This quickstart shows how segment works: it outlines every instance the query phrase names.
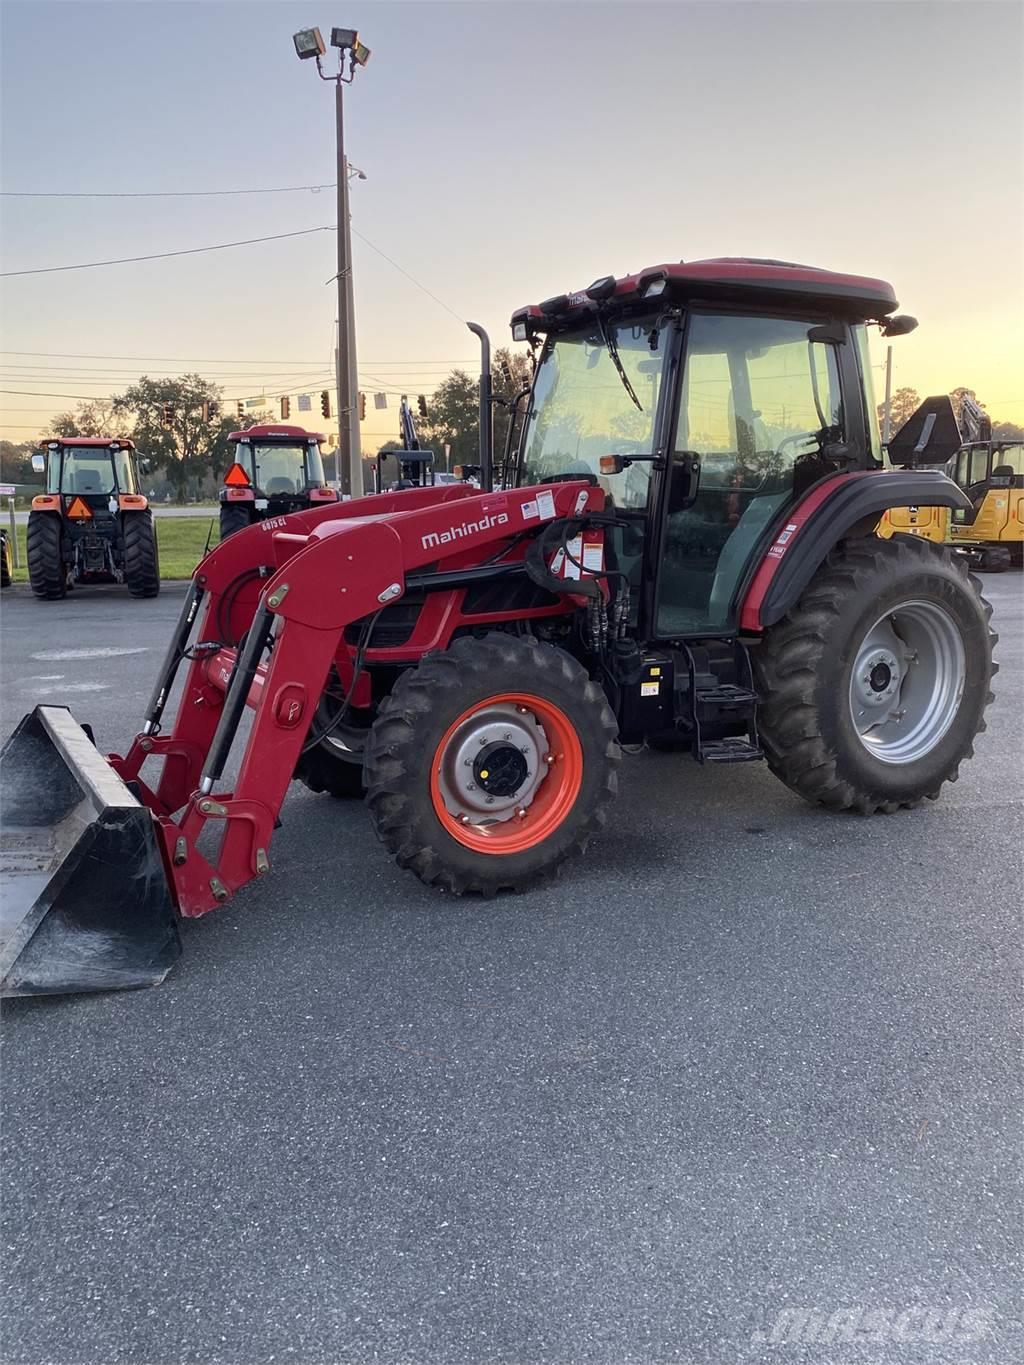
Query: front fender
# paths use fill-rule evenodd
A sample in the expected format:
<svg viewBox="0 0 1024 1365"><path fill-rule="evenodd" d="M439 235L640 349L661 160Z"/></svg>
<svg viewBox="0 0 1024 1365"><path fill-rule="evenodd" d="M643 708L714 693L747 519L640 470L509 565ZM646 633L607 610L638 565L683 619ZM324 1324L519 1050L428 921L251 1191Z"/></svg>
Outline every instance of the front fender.
<svg viewBox="0 0 1024 1365"><path fill-rule="evenodd" d="M832 548L852 531L860 535L871 533L880 516L889 509L907 506L942 506L957 510L970 510L972 505L962 490L942 472L929 470L878 470L836 475L815 485L786 517L749 581L739 612L741 630L759 632L776 623L795 604Z"/></svg>

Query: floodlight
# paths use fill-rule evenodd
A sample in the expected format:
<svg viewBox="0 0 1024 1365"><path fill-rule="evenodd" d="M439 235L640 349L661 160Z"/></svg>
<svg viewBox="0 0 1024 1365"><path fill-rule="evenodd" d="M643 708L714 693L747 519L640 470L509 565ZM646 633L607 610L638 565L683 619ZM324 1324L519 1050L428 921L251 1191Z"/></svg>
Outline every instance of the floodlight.
<svg viewBox="0 0 1024 1365"><path fill-rule="evenodd" d="M352 48L352 57L353 61L361 66L365 66L371 55L371 51L357 39Z"/></svg>
<svg viewBox="0 0 1024 1365"><path fill-rule="evenodd" d="M293 41L297 55L301 59L317 58L323 55L325 51L325 45L319 28L311 28L297 32L293 36Z"/></svg>
<svg viewBox="0 0 1024 1365"><path fill-rule="evenodd" d="M331 31L331 46L342 49L355 48L358 43L358 31L351 29L334 27Z"/></svg>

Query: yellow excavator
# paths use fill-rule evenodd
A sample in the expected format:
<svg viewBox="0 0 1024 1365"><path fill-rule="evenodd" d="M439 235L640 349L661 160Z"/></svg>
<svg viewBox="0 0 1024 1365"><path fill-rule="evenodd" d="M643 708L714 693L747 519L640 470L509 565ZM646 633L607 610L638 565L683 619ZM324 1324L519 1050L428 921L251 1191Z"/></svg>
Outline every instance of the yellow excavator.
<svg viewBox="0 0 1024 1365"><path fill-rule="evenodd" d="M887 448L892 466L902 468L942 465L971 501L971 510L908 506L888 510L876 532L886 538L897 532L951 545L970 559L972 567L982 571L999 571L1024 563L1024 441L993 438L990 418L968 395L963 398L959 423L948 395L927 398L894 437Z"/></svg>

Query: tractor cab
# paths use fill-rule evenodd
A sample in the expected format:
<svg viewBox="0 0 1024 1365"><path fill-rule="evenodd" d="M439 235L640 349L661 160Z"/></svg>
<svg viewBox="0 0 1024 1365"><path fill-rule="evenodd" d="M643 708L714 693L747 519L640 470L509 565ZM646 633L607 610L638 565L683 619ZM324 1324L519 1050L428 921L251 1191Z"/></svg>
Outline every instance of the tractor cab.
<svg viewBox="0 0 1024 1365"><path fill-rule="evenodd" d="M104 438L61 438L42 443L43 450L32 457L33 469L39 473L45 472L47 494L60 494L68 507L76 498L95 515L116 513L119 494L138 495L139 489L133 442L127 439L111 440Z"/></svg>
<svg viewBox="0 0 1024 1365"><path fill-rule="evenodd" d="M160 590L156 540L147 498L140 491L139 473L149 465L136 456L134 443L128 438L64 437L41 442L41 450L31 457L34 471L46 474L46 492L33 499L27 536L30 581L37 596L52 599L62 597L73 583L102 582L125 582L134 596L154 596Z"/></svg>
<svg viewBox="0 0 1024 1365"><path fill-rule="evenodd" d="M225 474L221 492L220 533L221 539L260 520L306 509L314 505L337 501L337 492L327 486L320 450L324 437L295 426L260 425L230 434L233 459Z"/></svg>
<svg viewBox="0 0 1024 1365"><path fill-rule="evenodd" d="M618 524L608 534L609 545L634 594L633 613L649 639L732 631L751 568L776 535L785 535L785 515L820 479L882 466L877 434L866 328L874 320L891 334L911 328L913 319L889 319L897 303L887 283L777 262L725 259L661 266L618 280L606 277L580 293L560 296L513 314L513 336L532 343L539 360L513 477L518 486L579 478L600 485Z"/></svg>

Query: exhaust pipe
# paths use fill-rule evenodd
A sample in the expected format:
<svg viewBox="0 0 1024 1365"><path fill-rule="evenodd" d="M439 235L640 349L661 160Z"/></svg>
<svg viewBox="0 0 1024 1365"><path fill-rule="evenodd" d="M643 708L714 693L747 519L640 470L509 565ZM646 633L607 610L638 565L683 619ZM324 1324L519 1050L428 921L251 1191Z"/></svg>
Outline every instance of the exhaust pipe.
<svg viewBox="0 0 1024 1365"><path fill-rule="evenodd" d="M110 767L65 707L39 706L23 719L0 753L0 996L20 996L85 992L158 985L182 953L177 921L151 814Z"/></svg>
<svg viewBox="0 0 1024 1365"><path fill-rule="evenodd" d="M480 398L479 409L480 436L479 440L481 479L481 491L488 493L493 492L493 417L490 339L484 328L478 324L470 322L466 326L480 339L481 349Z"/></svg>

